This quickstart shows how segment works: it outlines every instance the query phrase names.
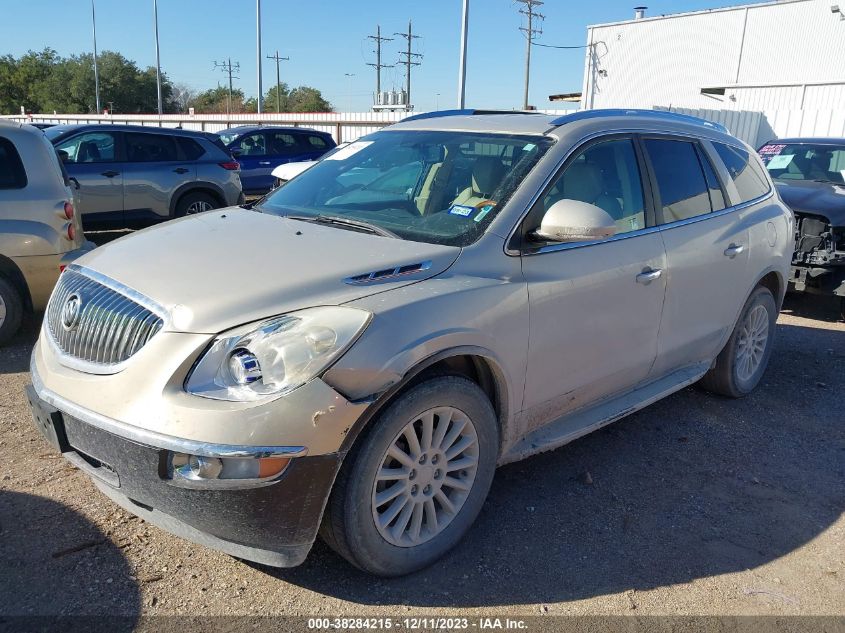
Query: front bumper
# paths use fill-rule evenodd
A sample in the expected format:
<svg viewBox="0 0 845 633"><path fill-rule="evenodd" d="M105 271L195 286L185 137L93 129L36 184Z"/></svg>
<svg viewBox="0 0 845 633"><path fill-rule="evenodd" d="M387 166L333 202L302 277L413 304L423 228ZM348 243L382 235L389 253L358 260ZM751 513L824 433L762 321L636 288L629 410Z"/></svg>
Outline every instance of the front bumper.
<svg viewBox="0 0 845 633"><path fill-rule="evenodd" d="M32 385L26 389L35 425L44 437L72 463L88 474L100 490L125 509L176 535L237 557L277 567L296 566L304 560L314 541L325 504L341 461L341 456L337 453L295 458L277 480L261 486L241 489L197 490L175 486L170 478L168 465L173 451L189 452L198 449L210 456L221 455L258 456L303 454L297 447L235 447L211 444L198 445L195 441L169 437L162 446L126 438L88 423L57 409L41 398Z"/></svg>
<svg viewBox="0 0 845 633"><path fill-rule="evenodd" d="M824 267L801 265L793 265L790 270L789 291L832 296L845 297L845 266L836 266Z"/></svg>

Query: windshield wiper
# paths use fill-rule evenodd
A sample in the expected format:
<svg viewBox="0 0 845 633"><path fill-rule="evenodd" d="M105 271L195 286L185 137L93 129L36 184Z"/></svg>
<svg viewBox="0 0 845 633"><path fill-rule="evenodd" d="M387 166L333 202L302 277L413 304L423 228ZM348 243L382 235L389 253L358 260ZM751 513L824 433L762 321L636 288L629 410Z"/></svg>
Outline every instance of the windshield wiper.
<svg viewBox="0 0 845 633"><path fill-rule="evenodd" d="M845 183L842 183L827 179L814 179L814 182L816 182L828 184L832 184L839 187L845 187Z"/></svg>
<svg viewBox="0 0 845 633"><path fill-rule="evenodd" d="M285 215L286 218L320 224L331 225L385 237L400 239L398 235L389 230L374 224L361 220L325 215L310 216L296 215Z"/></svg>

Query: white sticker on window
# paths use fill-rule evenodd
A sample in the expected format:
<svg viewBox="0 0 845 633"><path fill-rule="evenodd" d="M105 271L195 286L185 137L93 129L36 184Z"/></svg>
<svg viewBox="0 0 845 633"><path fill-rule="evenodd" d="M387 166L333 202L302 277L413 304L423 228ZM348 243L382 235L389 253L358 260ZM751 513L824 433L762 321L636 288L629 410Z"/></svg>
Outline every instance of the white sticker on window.
<svg viewBox="0 0 845 633"><path fill-rule="evenodd" d="M790 154L788 155L780 155L772 157L768 162L767 167L769 170L780 169L784 169L787 167L794 157L794 154Z"/></svg>
<svg viewBox="0 0 845 633"><path fill-rule="evenodd" d="M373 143L373 141L356 141L328 156L324 160L345 160Z"/></svg>

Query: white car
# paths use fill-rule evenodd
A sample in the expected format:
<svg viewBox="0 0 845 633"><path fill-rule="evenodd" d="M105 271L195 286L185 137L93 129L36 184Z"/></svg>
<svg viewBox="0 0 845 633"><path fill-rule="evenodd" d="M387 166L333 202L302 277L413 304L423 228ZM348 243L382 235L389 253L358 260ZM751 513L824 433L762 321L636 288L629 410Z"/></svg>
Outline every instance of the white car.
<svg viewBox="0 0 845 633"><path fill-rule="evenodd" d="M271 173L274 178L274 189L284 184L307 169L315 164L318 160L310 160L308 161L302 161L286 163L276 167ZM337 145L335 149L323 156L331 155L335 151L349 145L349 141Z"/></svg>

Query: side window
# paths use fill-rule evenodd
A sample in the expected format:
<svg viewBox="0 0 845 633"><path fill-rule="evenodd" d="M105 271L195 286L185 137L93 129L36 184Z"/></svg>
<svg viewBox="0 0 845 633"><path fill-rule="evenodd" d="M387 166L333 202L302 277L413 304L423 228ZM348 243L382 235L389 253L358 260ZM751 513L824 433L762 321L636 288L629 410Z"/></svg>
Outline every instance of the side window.
<svg viewBox="0 0 845 633"><path fill-rule="evenodd" d="M710 160L699 146L699 158L705 174L712 211L718 211L727 207L724 194Z"/></svg>
<svg viewBox="0 0 845 633"><path fill-rule="evenodd" d="M644 198L640 173L632 139L614 139L593 144L579 154L556 179L542 201L543 206L546 211L556 202L563 199L572 199L592 204L603 209L615 220L618 234L645 228Z"/></svg>
<svg viewBox="0 0 845 633"><path fill-rule="evenodd" d="M27 178L25 170L19 154L14 144L9 140L0 136L0 189L21 189L27 186Z"/></svg>
<svg viewBox="0 0 845 633"><path fill-rule="evenodd" d="M269 145L268 153L272 155L288 155L300 152L296 138L292 134L280 132L267 132Z"/></svg>
<svg viewBox="0 0 845 633"><path fill-rule="evenodd" d="M769 192L770 188L768 180L764 174L757 155L752 155L744 149L720 143L712 143L726 167L737 188L742 203L759 197Z"/></svg>
<svg viewBox="0 0 845 633"><path fill-rule="evenodd" d="M321 137L316 135L307 135L307 143L314 149L328 149L328 143Z"/></svg>
<svg viewBox="0 0 845 633"><path fill-rule="evenodd" d="M178 155L175 141L173 137L164 135L140 133L125 133L127 158L128 162L151 162L178 161Z"/></svg>
<svg viewBox="0 0 845 633"><path fill-rule="evenodd" d="M240 149L243 156L265 156L267 153L265 145L265 141L264 134L260 132L244 136L239 142Z"/></svg>
<svg viewBox="0 0 845 633"><path fill-rule="evenodd" d="M643 140L653 167L662 208L663 224L691 218L712 212L709 190L694 142L652 138Z"/></svg>
<svg viewBox="0 0 845 633"><path fill-rule="evenodd" d="M116 149L115 134L108 132L90 132L75 136L59 144L57 150L62 160L66 163L93 163L114 162L116 158Z"/></svg>
<svg viewBox="0 0 845 633"><path fill-rule="evenodd" d="M196 160L206 152L199 143L193 139L185 137L176 137L176 141L185 159L191 161Z"/></svg>

